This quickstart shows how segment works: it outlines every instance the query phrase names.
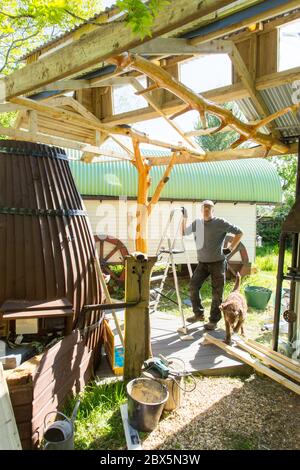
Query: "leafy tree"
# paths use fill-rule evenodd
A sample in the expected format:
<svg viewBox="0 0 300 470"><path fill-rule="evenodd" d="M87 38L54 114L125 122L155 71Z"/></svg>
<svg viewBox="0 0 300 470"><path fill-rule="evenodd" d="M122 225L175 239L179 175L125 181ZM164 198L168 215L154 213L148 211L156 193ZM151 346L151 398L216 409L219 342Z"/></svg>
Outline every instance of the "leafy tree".
<svg viewBox="0 0 300 470"><path fill-rule="evenodd" d="M83 22L84 17L90 17L101 10L101 0L77 1L73 0L1 0L0 7L0 73L8 74L14 69L20 67L20 59L25 53L46 42L55 36Z"/></svg>
<svg viewBox="0 0 300 470"><path fill-rule="evenodd" d="M154 20L158 15L162 8L163 8L170 3L170 0L150 0L146 3L142 0L118 0L117 5L121 10L127 12L127 21L129 25L133 32L137 34L142 38L146 36L151 36L151 28Z"/></svg>
<svg viewBox="0 0 300 470"><path fill-rule="evenodd" d="M59 34L85 22L94 24L101 28L103 25L89 19L102 11L102 0L1 0L0 5L0 73L5 74L20 66L20 58L26 53L51 39ZM154 20L164 6L168 4L170 0L149 0L146 5L143 0L118 0L117 5L126 15L125 21L135 34L143 38L151 35L151 27Z"/></svg>
<svg viewBox="0 0 300 470"><path fill-rule="evenodd" d="M297 175L297 155L287 155L282 157L277 156L272 158L272 162L276 169L281 179L284 199L285 209L288 212L295 200L296 181ZM280 212L278 207L277 213ZM281 212L283 209L281 207Z"/></svg>

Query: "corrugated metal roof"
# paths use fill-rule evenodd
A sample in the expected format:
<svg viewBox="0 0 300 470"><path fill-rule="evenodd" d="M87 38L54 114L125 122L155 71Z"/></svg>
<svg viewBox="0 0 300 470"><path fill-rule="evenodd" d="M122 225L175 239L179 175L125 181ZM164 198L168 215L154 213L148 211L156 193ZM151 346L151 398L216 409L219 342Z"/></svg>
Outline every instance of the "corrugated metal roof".
<svg viewBox="0 0 300 470"><path fill-rule="evenodd" d="M169 199L200 200L208 198L217 201L226 201L272 203L279 203L283 200L279 176L272 164L263 159L246 159L238 161L213 162L177 165L173 168L170 179L163 190L161 197ZM70 166L79 190L82 195L119 197L118 196L136 197L137 191L137 172L133 165L126 161L86 164L79 161L70 161ZM164 172L164 167L157 166L151 169L152 187L150 191L150 196Z"/></svg>
<svg viewBox="0 0 300 470"><path fill-rule="evenodd" d="M109 7L104 8L101 12L95 14L93 17L89 18L78 25L68 30L58 34L50 40L44 43L27 53L22 56L20 60L23 60L35 53L51 46L68 36L82 27L88 24L95 22L102 16L111 14L115 10L117 10L117 6L118 5L114 4Z"/></svg>
<svg viewBox="0 0 300 470"><path fill-rule="evenodd" d="M296 103L296 101L299 101L299 86L298 90L292 86L291 82L283 85L276 87L266 89L261 91L261 95L269 109L270 113L274 113L279 110L289 106ZM296 113L298 114L288 113L275 120L276 125L280 130L284 137L299 135L300 133L300 110ZM293 101L293 95L295 98Z"/></svg>
<svg viewBox="0 0 300 470"><path fill-rule="evenodd" d="M121 14L125 16L123 12L120 12L116 4L114 4L109 7L107 7L101 12L96 14L91 18L90 18L78 25L73 27L73 28L58 35L49 41L39 46L33 50L24 55L20 60L23 60L35 53L49 47L64 38L67 37L74 32L78 30L83 26L96 21L103 16L108 14L109 15L116 11L116 13L110 19L114 17L119 14ZM264 3L262 0L236 0L233 4L227 5L223 7L217 9L218 13L213 18L211 14L209 19L208 24L212 23L222 17L221 11L225 17L228 13L236 10L238 11L241 9L247 8L257 4ZM202 26L203 21L202 17L190 23L186 26L177 29L175 35L177 36L185 33L196 28L200 25Z"/></svg>
<svg viewBox="0 0 300 470"><path fill-rule="evenodd" d="M299 101L299 91L290 83L262 90L259 92L271 115L272 114L293 104ZM280 131L284 137L300 135L300 108L297 114L288 113L275 120L274 121L276 126ZM235 101L248 120L258 120L259 116L250 98L243 98L245 99ZM267 129L263 128L263 131L267 132Z"/></svg>

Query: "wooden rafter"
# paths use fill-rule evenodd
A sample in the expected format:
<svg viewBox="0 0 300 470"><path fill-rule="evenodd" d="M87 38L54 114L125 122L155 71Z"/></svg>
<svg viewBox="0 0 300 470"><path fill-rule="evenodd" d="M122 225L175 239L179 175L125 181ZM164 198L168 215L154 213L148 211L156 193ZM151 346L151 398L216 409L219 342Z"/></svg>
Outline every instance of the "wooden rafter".
<svg viewBox="0 0 300 470"><path fill-rule="evenodd" d="M232 49L229 54L236 69L242 81L249 93L251 99L256 110L261 118L265 118L269 115L269 111L264 101L260 95L255 88L255 82L248 69L236 45L232 42ZM277 138L280 138L280 133L274 129L274 125L271 121L269 124L270 129Z"/></svg>
<svg viewBox="0 0 300 470"><path fill-rule="evenodd" d="M219 106L207 100L203 97L195 93L173 77L165 70L151 62L139 56L131 54L124 54L110 59L110 62L118 64L119 67L131 68L145 74L161 87L164 88L178 97L193 109L199 112L201 117L208 112L218 117L221 123L220 128L230 125L229 126L241 135L241 140L245 141L250 139L262 145L268 150L272 148L281 153L288 153L289 147L281 142L277 139L271 136L263 134L257 130L257 126L243 122L233 115L232 112Z"/></svg>
<svg viewBox="0 0 300 470"><path fill-rule="evenodd" d="M133 49L131 52L141 55L144 54L147 56L154 56L161 55L166 56L183 55L214 54L218 54L229 53L231 50L231 45L229 41L220 40L211 42L197 46L191 45L189 40L181 38L157 38Z"/></svg>
<svg viewBox="0 0 300 470"><path fill-rule="evenodd" d="M249 92L242 82L231 85L222 87L205 92L201 95L208 100L221 104L231 101L239 100L250 97ZM287 83L292 83L297 80L300 80L300 67L296 67L289 70L263 75L255 80L255 89L258 91L265 90L269 88L280 86ZM155 118L158 116L157 112L151 108L147 107L145 108L105 117L102 123L111 124L116 122L124 124L129 124L133 122L137 122ZM162 104L161 108L164 113L169 116L173 115L178 112L182 112L184 108L189 108L180 99L176 98L173 100Z"/></svg>
<svg viewBox="0 0 300 470"><path fill-rule="evenodd" d="M91 119L85 117L69 111L40 103L26 98L18 98L12 98L12 102L26 106L29 109L35 110L44 115L65 123L72 123L77 124L84 128L98 130L102 132L108 136L113 135L122 135L128 137L137 139L139 143L149 144L165 148L179 151L190 152L195 156L200 156L204 154L204 152L194 150L190 150L180 145L175 145L155 139L151 139L145 134L133 129L128 126L108 126L100 122L97 118Z"/></svg>
<svg viewBox="0 0 300 470"><path fill-rule="evenodd" d="M176 124L170 120L160 108L158 104L154 98L148 95L148 93L144 93L144 99L149 103L152 108L156 110L159 115L177 132L182 139L186 141L189 146L190 144L193 148L197 148L197 145L187 136L184 133L177 124ZM145 92L146 90L140 83L137 79L133 78L132 77L131 82L133 87L139 92Z"/></svg>
<svg viewBox="0 0 300 470"><path fill-rule="evenodd" d="M16 140L21 140L31 142L37 142L60 147L65 148L70 148L84 152L91 152L94 156L98 155L99 156L103 155L103 150L100 148L89 144L77 142L76 141L58 137L54 137L40 132L36 132L24 131L11 128L7 128L0 126L0 135L5 135L10 137ZM112 156L119 160L127 160L131 161L131 158L123 154L121 155L117 154L115 151ZM107 156L107 152L105 152L105 156Z"/></svg>
<svg viewBox="0 0 300 470"><path fill-rule="evenodd" d="M123 22L113 23L108 23L60 49L21 69L14 72L0 82L0 96L3 100L22 95L38 89L53 82L66 78L70 78L75 75L83 72L100 63L115 54L119 54L142 44L139 36L133 34L129 28L125 28ZM207 0L203 2L196 0L177 0L175 5L171 3L166 6L155 20L151 29L152 39L148 35L142 42L146 42L190 23L233 2L229 0Z"/></svg>

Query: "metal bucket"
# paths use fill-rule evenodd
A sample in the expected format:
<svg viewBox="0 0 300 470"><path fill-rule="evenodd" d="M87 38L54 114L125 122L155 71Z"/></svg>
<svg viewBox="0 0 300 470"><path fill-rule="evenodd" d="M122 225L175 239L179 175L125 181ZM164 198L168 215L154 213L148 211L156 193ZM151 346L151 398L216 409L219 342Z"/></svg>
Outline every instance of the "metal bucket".
<svg viewBox="0 0 300 470"><path fill-rule="evenodd" d="M153 431L158 424L165 404L170 396L166 386L155 380L147 378L139 378L131 381L127 384L128 406L128 420L130 425L137 430L147 432Z"/></svg>
<svg viewBox="0 0 300 470"><path fill-rule="evenodd" d="M74 424L80 403L81 402L77 401L74 408L71 418L69 418L61 412L54 411L50 412L45 416L44 421L44 450L74 450ZM65 419L55 421L47 427L47 419L49 415L54 414L61 416Z"/></svg>

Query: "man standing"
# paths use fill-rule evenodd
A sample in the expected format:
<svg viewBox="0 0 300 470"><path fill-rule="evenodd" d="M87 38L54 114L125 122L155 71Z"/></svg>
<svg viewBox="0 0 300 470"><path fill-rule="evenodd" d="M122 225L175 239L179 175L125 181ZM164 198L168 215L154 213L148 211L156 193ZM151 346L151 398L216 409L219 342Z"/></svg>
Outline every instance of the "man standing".
<svg viewBox="0 0 300 470"><path fill-rule="evenodd" d="M190 286L190 294L194 316L187 318L188 322L204 321L204 308L201 301L200 290L205 280L211 275L212 295L212 301L210 313L209 322L204 325L205 329L210 330L216 329L217 323L221 318L221 313L219 307L222 301L225 282L226 268L226 256L230 254L238 245L243 235L242 230L238 227L229 223L225 219L214 217L214 203L209 200L204 200L201 206L202 212L202 219L197 219L188 227L186 227L187 215L186 209L182 209L183 213L182 234L187 235L194 234L196 244L197 252L198 265L192 276ZM228 232L235 235L229 247L224 250L224 241Z"/></svg>

